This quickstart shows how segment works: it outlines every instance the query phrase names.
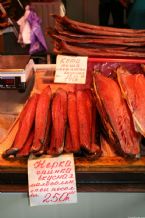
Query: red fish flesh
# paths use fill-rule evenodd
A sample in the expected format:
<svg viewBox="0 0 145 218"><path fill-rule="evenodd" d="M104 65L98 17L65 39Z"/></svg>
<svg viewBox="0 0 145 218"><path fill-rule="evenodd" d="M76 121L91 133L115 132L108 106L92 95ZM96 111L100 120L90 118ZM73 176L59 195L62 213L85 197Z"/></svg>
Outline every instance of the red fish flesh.
<svg viewBox="0 0 145 218"><path fill-rule="evenodd" d="M126 100L130 110L132 114L133 119L135 128L136 131L140 133L145 137L145 104L144 106L145 100L145 76L142 74L133 74L129 73L129 71L122 67L119 67L117 70L117 76L120 87L124 97Z"/></svg>
<svg viewBox="0 0 145 218"><path fill-rule="evenodd" d="M56 91L56 92L53 98L52 103L52 126L51 139L50 146L47 152L48 154L53 155L58 155L62 153L63 152L64 144L64 140L66 127L67 117L67 93L64 89L60 88Z"/></svg>
<svg viewBox="0 0 145 218"><path fill-rule="evenodd" d="M50 117L51 113L50 109L51 101L52 94L50 86L47 86L42 92L39 97L36 109L35 124L35 131L34 138L33 142L32 149L31 149L33 153L43 153L44 149L46 145L46 142L48 145L47 139L48 139L50 123L51 119Z"/></svg>
<svg viewBox="0 0 145 218"><path fill-rule="evenodd" d="M4 152L3 157L8 157L12 155L15 155L18 151L22 149L26 142L29 136L31 130L34 124L36 109L37 104L39 95L35 93L30 97L25 106L20 115L19 124L18 130L16 135L15 138L14 142L10 148Z"/></svg>
<svg viewBox="0 0 145 218"><path fill-rule="evenodd" d="M130 156L135 156L139 154L140 152L139 139L137 134L135 131L132 118L131 113L128 108L126 103L122 96L120 89L117 83L117 82L110 78L106 77L99 73L95 73L94 76L94 87L96 95L96 104L100 113L102 120L103 125L108 136L111 141L116 148L116 152L122 154L124 154Z"/></svg>

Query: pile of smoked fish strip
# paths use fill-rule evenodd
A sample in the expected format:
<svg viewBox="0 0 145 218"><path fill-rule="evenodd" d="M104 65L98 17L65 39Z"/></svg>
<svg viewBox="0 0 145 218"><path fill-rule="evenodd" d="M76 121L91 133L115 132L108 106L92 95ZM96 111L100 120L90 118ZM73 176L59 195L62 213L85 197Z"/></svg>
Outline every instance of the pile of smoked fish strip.
<svg viewBox="0 0 145 218"><path fill-rule="evenodd" d="M47 154L55 156L59 155L63 153L69 153L71 152L77 155L84 155L90 159L98 158L101 154L101 149L97 141L97 131L98 131L96 119L97 114L96 105L94 108L94 99L92 93L90 89L77 89L74 91L67 91L62 88L58 88L55 93L52 94L52 91L49 85L39 94L35 93L29 98L20 115L19 122L19 126L14 140L8 149L3 153L3 157L9 159L14 159L28 157L32 153L37 156L39 156L43 154Z"/></svg>
<svg viewBox="0 0 145 218"><path fill-rule="evenodd" d="M93 76L93 81L92 88L85 88L83 89L76 85L76 88L72 91L67 91L63 88L59 88L53 93L49 85L39 94L33 94L28 100L20 115L19 122L19 127L14 140L8 149L3 153L3 157L10 159L27 157L32 153L37 156L44 154L55 156L65 153L74 153L75 156L84 156L89 160L94 160L102 156L109 157L118 156L122 156L125 158L139 158L142 154L141 140L145 137L145 109L144 111L145 94L144 90L145 84L145 76L141 73L130 73L125 67L120 65L116 70L116 77L108 77L99 72L92 72Z"/></svg>
<svg viewBox="0 0 145 218"><path fill-rule="evenodd" d="M55 54L68 54L85 56L102 57L136 57L145 58L145 30L140 30L120 28L97 26L77 21L71 19L66 16L62 17L57 15L53 15L55 22L54 28L48 28L48 34L52 37L54 44L54 48L53 50Z"/></svg>

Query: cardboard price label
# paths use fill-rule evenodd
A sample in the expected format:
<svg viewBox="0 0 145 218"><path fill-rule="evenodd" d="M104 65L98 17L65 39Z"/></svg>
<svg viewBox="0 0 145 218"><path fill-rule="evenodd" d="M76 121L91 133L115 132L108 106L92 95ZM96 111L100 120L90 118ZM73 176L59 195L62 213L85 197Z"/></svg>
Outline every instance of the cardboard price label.
<svg viewBox="0 0 145 218"><path fill-rule="evenodd" d="M29 192L30 206L45 205L62 204L75 203L77 202L76 181L75 174L75 170L73 154L65 154L57 157L52 157L47 155L40 158L32 158L28 160L28 172Z"/></svg>
<svg viewBox="0 0 145 218"><path fill-rule="evenodd" d="M56 70L54 82L58 83L62 83L79 84L85 84L86 80L87 67L87 63L88 57L74 56L68 56L58 55L56 61Z"/></svg>

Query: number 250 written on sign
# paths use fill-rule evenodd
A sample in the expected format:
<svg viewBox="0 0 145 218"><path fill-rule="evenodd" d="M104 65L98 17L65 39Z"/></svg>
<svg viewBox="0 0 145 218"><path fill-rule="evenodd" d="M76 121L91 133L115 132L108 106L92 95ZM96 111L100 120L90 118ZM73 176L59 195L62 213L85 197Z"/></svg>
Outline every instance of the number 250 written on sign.
<svg viewBox="0 0 145 218"><path fill-rule="evenodd" d="M44 196L43 203L48 203L52 202L53 203L60 202L69 201L70 199L70 195L73 194L74 194L74 192L68 193L69 192L65 192L63 193L59 194L61 193L53 193L55 194L48 193Z"/></svg>

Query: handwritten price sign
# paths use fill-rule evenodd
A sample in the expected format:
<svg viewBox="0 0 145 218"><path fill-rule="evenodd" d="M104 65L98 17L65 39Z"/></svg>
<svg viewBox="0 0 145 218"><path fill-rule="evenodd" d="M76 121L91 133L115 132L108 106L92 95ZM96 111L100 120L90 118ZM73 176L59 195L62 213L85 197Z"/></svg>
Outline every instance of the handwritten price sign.
<svg viewBox="0 0 145 218"><path fill-rule="evenodd" d="M85 84L86 80L87 64L87 57L75 56L68 56L58 55L56 61L56 70L54 82L58 83L62 83L79 84Z"/></svg>
<svg viewBox="0 0 145 218"><path fill-rule="evenodd" d="M76 203L77 201L76 187L75 170L74 163L73 154L66 154L58 157L44 156L40 158L32 158L28 160L28 171L29 191L30 205L32 206L43 205L61 204L72 203Z"/></svg>

